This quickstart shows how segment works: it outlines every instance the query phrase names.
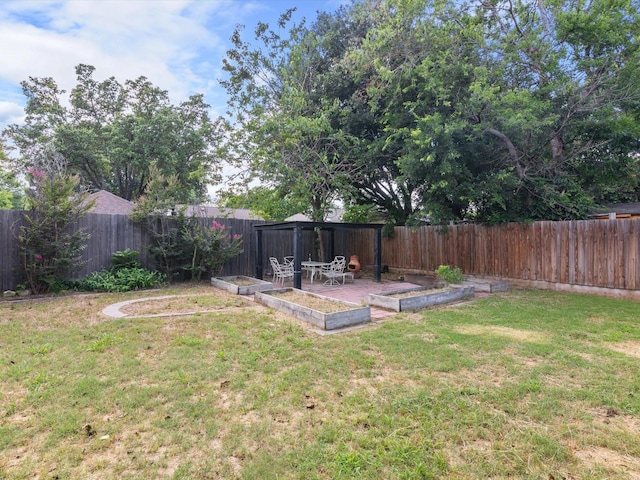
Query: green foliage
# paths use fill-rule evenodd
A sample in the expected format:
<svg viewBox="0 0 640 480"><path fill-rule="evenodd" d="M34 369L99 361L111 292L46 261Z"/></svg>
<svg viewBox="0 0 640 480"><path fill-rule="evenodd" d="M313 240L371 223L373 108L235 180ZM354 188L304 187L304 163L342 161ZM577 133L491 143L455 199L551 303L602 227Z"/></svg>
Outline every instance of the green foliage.
<svg viewBox="0 0 640 480"><path fill-rule="evenodd" d="M161 273L152 271L139 267L135 267L119 266L93 273L83 279L73 282L73 287L79 290L86 291L121 292L152 288L164 285L166 282L166 276Z"/></svg>
<svg viewBox="0 0 640 480"><path fill-rule="evenodd" d="M229 208L246 208L256 215L266 220L281 221L293 215L300 213L307 213L308 208L308 204L303 201L299 198L282 189L273 189L262 186L249 188L245 193L227 192L223 192L220 199L220 205Z"/></svg>
<svg viewBox="0 0 640 480"><path fill-rule="evenodd" d="M69 172L79 175L82 185L94 191L104 189L128 200L135 200L143 193L152 167L156 166L165 175L175 175L180 185L179 194L181 203L204 198L208 181L218 181L220 165L215 160L213 145L218 137L216 124L209 119L208 106L201 95L194 95L178 105L171 104L167 92L155 86L145 76L119 83L113 76L101 82L95 79L93 66L81 64L76 67L77 84L70 92L68 100L64 99L64 93L52 78L31 78L21 83L27 100L25 124L11 124L3 133L13 141L21 155L12 162L16 170L23 168L48 145L52 145L67 159Z"/></svg>
<svg viewBox="0 0 640 480"><path fill-rule="evenodd" d="M4 147L2 138L0 138L0 209L20 209L23 205L23 186L17 181L14 173L5 171L2 167L8 160L4 152Z"/></svg>
<svg viewBox="0 0 640 480"><path fill-rule="evenodd" d="M98 272L94 272L83 279L71 282L70 287L83 291L122 292L152 288L164 285L166 282L166 275L158 272L150 271L141 267L138 258L139 252L128 248L124 250L116 252L111 256L111 268L107 270L103 270Z"/></svg>
<svg viewBox="0 0 640 480"><path fill-rule="evenodd" d="M13 195L11 192L8 192L4 190L0 190L0 209L11 209L13 205L12 203Z"/></svg>
<svg viewBox="0 0 640 480"><path fill-rule="evenodd" d="M220 274L225 263L242 253L242 237L238 234L232 234L225 225L213 220L210 226L197 217L192 217L186 222L182 232L181 239L193 253L190 266L188 268L193 278L201 279L202 274L207 273L214 275Z"/></svg>
<svg viewBox="0 0 640 480"><path fill-rule="evenodd" d="M340 99L351 94L339 85L343 76L341 71L332 69L335 58L341 55L340 43L345 39L334 36L335 31L325 35L325 26L319 24L310 30L303 25L290 25L291 10L281 16L278 29L271 30L268 25L261 23L255 29L255 41L243 42L239 29L232 35L233 46L224 62L224 69L230 77L221 83L229 94L229 105L235 115L234 124L238 127L230 135L226 147L221 154L231 161L249 160L252 174L279 192L287 192L282 197L291 198L294 204L302 204L315 222L324 220L340 192L348 186L351 175L360 167L352 161L358 149L358 139L346 130L339 128L337 121L346 110L341 104Z"/></svg>
<svg viewBox="0 0 640 480"><path fill-rule="evenodd" d="M77 176L66 175L59 156L55 152L50 152L49 169L45 171L32 167L27 170L33 187L27 193L28 209L24 215L25 225L21 227L18 237L22 268L30 290L36 294L59 290L65 287L64 278L68 273L81 267L83 263L81 256L89 235L82 229L76 228L78 220L83 217L92 205L86 201L86 195L78 193L79 180Z"/></svg>
<svg viewBox="0 0 640 480"><path fill-rule="evenodd" d="M457 284L463 282L465 278L460 268L458 267L451 267L447 265L440 265L435 271L437 278L442 281L449 283Z"/></svg>
<svg viewBox="0 0 640 480"><path fill-rule="evenodd" d="M139 252L128 248L122 251L118 251L113 254L110 261L112 266L111 270L119 270L125 268L136 268L140 267L140 263L138 259Z"/></svg>
<svg viewBox="0 0 640 480"><path fill-rule="evenodd" d="M349 223L366 223L380 220L380 213L377 208L373 205L350 204L345 206L342 221Z"/></svg>
<svg viewBox="0 0 640 480"><path fill-rule="evenodd" d="M211 224L208 219L184 215L185 208L179 208L175 199L172 195L176 187L175 177L165 178L156 172L148 188L149 192L138 203L132 215L133 220L143 225L151 237L150 251L159 267L166 275L169 280L200 280L204 274L218 275L224 264L242 253L242 235L233 234L223 225L214 220Z"/></svg>
<svg viewBox="0 0 640 480"><path fill-rule="evenodd" d="M640 17L635 0L593 2L500 0L474 3L473 8L452 0L362 0L331 14L321 13L311 26L289 25L289 11L282 16L277 32L261 22L256 29L257 43L243 43L238 30L224 66L230 77L224 82L239 130L232 133L225 157L250 160L253 175L307 203L316 221L336 197L348 204L374 205L391 225L411 224L428 215L432 223L467 220L495 223L513 221L584 218L597 203L640 200L639 168L634 156L640 149L639 139Z"/></svg>

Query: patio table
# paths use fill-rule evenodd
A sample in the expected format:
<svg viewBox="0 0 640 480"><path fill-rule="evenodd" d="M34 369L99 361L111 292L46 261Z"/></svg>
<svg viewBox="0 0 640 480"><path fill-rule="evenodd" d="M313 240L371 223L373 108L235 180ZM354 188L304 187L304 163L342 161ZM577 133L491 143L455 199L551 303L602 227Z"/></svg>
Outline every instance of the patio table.
<svg viewBox="0 0 640 480"><path fill-rule="evenodd" d="M300 263L304 269L310 272L311 284L313 284L314 277L316 272L320 272L322 269L322 267L330 266L332 264L328 262L312 261L304 261Z"/></svg>

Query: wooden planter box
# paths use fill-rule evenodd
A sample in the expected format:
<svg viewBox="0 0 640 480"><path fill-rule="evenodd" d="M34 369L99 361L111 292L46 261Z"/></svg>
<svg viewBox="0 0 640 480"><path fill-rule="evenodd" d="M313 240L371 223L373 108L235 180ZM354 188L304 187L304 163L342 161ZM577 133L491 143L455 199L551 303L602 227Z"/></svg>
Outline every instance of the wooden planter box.
<svg viewBox="0 0 640 480"><path fill-rule="evenodd" d="M347 302L324 296L292 288L286 288L264 292L256 292L255 297L255 301L262 304L284 312L309 323L324 330L332 330L369 322L371 318L370 307ZM304 301L304 297L316 298L351 307L349 309L337 312L326 313L318 311L303 305ZM273 294L289 292L290 290L301 296L301 303L295 303L274 295Z"/></svg>
<svg viewBox="0 0 640 480"><path fill-rule="evenodd" d="M441 304L449 303L455 301L474 295L475 291L473 286L465 286L461 287L453 287L446 290L435 291L429 288L423 289L408 289L380 294L369 294L368 300L368 304L399 312L409 310L413 310ZM415 295L403 297L396 297L392 296L406 293L415 291Z"/></svg>
<svg viewBox="0 0 640 480"><path fill-rule="evenodd" d="M270 290L273 289L273 283L246 276L227 276L225 277L213 277L211 280L211 285L234 294L243 295L248 295L253 294L258 291Z"/></svg>
<svg viewBox="0 0 640 480"><path fill-rule="evenodd" d="M467 277L466 281L462 282L463 286L473 285L476 292L484 292L488 293L503 292L508 291L509 287L508 282L500 280L489 279L485 279L473 277Z"/></svg>

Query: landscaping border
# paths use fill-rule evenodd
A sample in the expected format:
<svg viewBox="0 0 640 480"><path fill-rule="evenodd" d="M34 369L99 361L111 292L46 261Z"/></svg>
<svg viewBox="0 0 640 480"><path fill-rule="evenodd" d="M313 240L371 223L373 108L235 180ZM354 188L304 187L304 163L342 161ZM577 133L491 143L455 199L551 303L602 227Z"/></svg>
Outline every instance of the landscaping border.
<svg viewBox="0 0 640 480"><path fill-rule="evenodd" d="M343 301L293 288L286 288L260 292L256 292L254 298L257 303L274 308L311 324L324 330L333 330L369 322L371 321L371 310L369 306L362 306L354 303ZM273 294L289 292L287 291L293 291L301 295L318 298L332 302L345 305L353 308L345 311L326 313L317 311L305 306L279 298Z"/></svg>
<svg viewBox="0 0 640 480"><path fill-rule="evenodd" d="M258 291L273 290L273 283L251 277L240 275L232 275L234 276L214 277L211 278L211 285L217 288L223 289L233 294L240 295L251 295ZM238 285L233 283L232 281L237 279L242 279L253 283L250 285Z"/></svg>
<svg viewBox="0 0 640 480"><path fill-rule="evenodd" d="M368 304L374 306L396 311L398 312L402 311L419 309L452 302L475 295L475 291L474 286L465 286L457 287L453 286L446 290L433 291L433 288L413 289L407 289L377 294L371 293L368 296ZM424 294L405 297L393 297L393 295L424 291Z"/></svg>

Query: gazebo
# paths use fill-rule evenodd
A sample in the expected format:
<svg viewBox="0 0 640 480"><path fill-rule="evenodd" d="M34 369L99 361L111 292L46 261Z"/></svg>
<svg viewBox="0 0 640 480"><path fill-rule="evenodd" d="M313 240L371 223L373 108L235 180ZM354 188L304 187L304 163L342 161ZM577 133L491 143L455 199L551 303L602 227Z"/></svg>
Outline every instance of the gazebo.
<svg viewBox="0 0 640 480"><path fill-rule="evenodd" d="M317 229L329 232L328 255L333 259L334 234L336 230L372 230L374 235L374 249L373 253L374 263L374 277L377 282L381 281L381 263L382 259L381 242L383 225L374 223L346 223L302 221L290 221L255 225L256 235L256 278L263 279L263 234L267 231L279 231L288 230L292 231L293 239L294 274L293 283L294 287L300 289L302 285L302 231L307 230L313 230Z"/></svg>

